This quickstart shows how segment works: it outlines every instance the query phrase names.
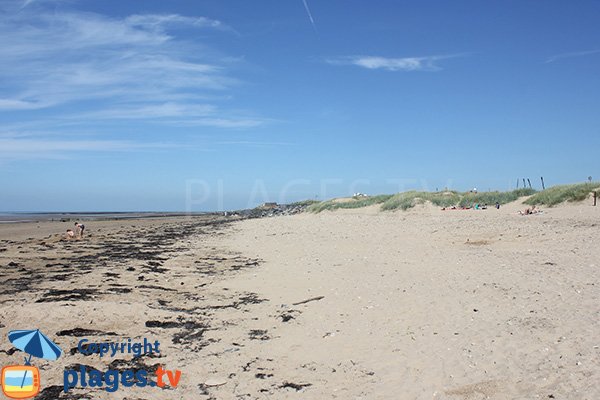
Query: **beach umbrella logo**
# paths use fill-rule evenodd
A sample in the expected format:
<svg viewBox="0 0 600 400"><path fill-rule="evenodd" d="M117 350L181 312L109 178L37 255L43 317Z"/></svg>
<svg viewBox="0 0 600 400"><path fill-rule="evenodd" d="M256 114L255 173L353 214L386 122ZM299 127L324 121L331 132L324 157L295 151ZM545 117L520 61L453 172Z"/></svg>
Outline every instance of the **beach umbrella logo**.
<svg viewBox="0 0 600 400"><path fill-rule="evenodd" d="M24 365L15 365L4 367L0 375L2 390L7 397L15 399L22 399L34 397L40 392L40 376L38 368L31 365L31 361L32 357L40 358L50 360L55 360L59 358L63 351L38 329L35 330L17 330L9 332L8 337L13 346L29 355L29 357L24 358Z"/></svg>

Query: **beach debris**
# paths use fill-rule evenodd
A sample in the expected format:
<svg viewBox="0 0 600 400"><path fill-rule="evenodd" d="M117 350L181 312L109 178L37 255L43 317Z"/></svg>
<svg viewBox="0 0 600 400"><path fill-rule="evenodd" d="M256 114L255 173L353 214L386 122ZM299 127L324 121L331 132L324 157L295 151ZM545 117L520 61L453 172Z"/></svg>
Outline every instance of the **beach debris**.
<svg viewBox="0 0 600 400"><path fill-rule="evenodd" d="M37 300L36 299L36 303L49 302L74 301L87 301L96 299L94 295L99 294L99 291L95 289L81 289L65 290L51 289L42 295L43 297Z"/></svg>
<svg viewBox="0 0 600 400"><path fill-rule="evenodd" d="M75 337L96 336L114 336L118 335L114 332L106 332L98 330L94 330L76 327L72 329L66 330L62 330L56 333L57 336L71 336Z"/></svg>
<svg viewBox="0 0 600 400"><path fill-rule="evenodd" d="M63 385L53 385L44 388L36 397L36 400L58 400L56 399L65 400L78 400L89 399L89 395L71 393L73 392L65 394Z"/></svg>
<svg viewBox="0 0 600 400"><path fill-rule="evenodd" d="M309 383L304 383L300 384L286 381L281 385L278 387L281 389L285 389L289 388L293 389L297 391L300 391L308 387L313 385Z"/></svg>
<svg viewBox="0 0 600 400"><path fill-rule="evenodd" d="M268 335L268 330L254 329L249 331L249 338L252 340L268 340L272 338Z"/></svg>
<svg viewBox="0 0 600 400"><path fill-rule="evenodd" d="M282 322L286 323L293 319L295 319L297 315L303 313L299 310L292 309L288 309L287 310L288 306L284 304L280 307L285 309L274 316L277 318L281 318Z"/></svg>
<svg viewBox="0 0 600 400"><path fill-rule="evenodd" d="M317 296L305 300L299 301L301 302L291 303L295 306L305 304L310 302L322 300L325 296Z"/></svg>
<svg viewBox="0 0 600 400"><path fill-rule="evenodd" d="M282 320L282 322L287 322L291 320L296 318L290 313L284 313L279 316Z"/></svg>
<svg viewBox="0 0 600 400"><path fill-rule="evenodd" d="M218 377L212 377L207 379L203 384L207 387L213 387L225 385L228 382L226 378Z"/></svg>

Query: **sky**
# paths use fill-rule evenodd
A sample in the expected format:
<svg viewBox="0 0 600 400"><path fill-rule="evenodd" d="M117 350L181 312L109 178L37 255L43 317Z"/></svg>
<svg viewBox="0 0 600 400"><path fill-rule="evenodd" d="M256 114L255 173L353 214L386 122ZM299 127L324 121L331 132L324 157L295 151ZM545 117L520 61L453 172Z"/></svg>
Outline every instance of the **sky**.
<svg viewBox="0 0 600 400"><path fill-rule="evenodd" d="M253 207L265 201L285 202L346 196L359 192L370 194L417 190L506 190L515 188L518 179L529 178L536 189L543 175L547 186L600 177L598 153L600 146L600 2L596 1L484 1L473 1L241 0L178 1L0 0L0 211L207 211Z"/></svg>

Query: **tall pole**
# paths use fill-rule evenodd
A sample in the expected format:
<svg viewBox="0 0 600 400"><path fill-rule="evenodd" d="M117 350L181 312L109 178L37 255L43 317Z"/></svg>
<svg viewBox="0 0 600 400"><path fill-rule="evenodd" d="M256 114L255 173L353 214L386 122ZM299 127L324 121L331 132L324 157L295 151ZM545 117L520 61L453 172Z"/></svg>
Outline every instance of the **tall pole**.
<svg viewBox="0 0 600 400"><path fill-rule="evenodd" d="M526 185L525 178L522 178L523 182L523 188L526 188Z"/></svg>
<svg viewBox="0 0 600 400"><path fill-rule="evenodd" d="M543 177L541 177L542 189L545 190L545 186Z"/></svg>
<svg viewBox="0 0 600 400"><path fill-rule="evenodd" d="M527 178L527 180L529 184L529 187L531 190L532 186L529 178Z"/></svg>

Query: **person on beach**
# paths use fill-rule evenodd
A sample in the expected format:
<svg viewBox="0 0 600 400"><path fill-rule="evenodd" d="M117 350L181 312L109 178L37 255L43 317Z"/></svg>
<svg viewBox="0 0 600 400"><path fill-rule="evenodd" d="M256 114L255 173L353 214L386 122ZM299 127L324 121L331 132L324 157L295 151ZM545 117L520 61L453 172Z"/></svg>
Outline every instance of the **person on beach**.
<svg viewBox="0 0 600 400"><path fill-rule="evenodd" d="M519 214L522 215L529 215L536 214L542 211L539 210L535 208L537 207L535 205L530 209L528 208L524 211L519 211Z"/></svg>
<svg viewBox="0 0 600 400"><path fill-rule="evenodd" d="M69 229L67 229L66 232L66 240L71 240L75 239L75 234L73 230Z"/></svg>
<svg viewBox="0 0 600 400"><path fill-rule="evenodd" d="M84 237L83 236L84 231L85 227L84 225L77 222L74 223L76 224L74 224L77 230L77 233L80 238Z"/></svg>

